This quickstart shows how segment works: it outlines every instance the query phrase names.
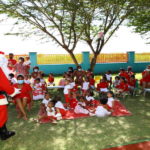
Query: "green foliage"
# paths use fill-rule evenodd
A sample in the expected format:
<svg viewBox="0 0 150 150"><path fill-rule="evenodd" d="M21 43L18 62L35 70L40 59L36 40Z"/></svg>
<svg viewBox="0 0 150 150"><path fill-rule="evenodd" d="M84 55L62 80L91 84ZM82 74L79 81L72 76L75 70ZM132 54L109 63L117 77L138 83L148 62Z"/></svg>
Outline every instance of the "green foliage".
<svg viewBox="0 0 150 150"><path fill-rule="evenodd" d="M129 26L133 26L134 27L134 31L138 33L144 34L148 34L150 31L150 20L149 22L150 18L150 1L148 0L137 0L135 4L136 7L135 8L133 12L129 17Z"/></svg>
<svg viewBox="0 0 150 150"><path fill-rule="evenodd" d="M32 34L39 36L43 39L46 38L50 38L54 41L60 46L64 48L71 56L76 64L78 64L73 52L75 49L78 42L82 40L86 42L89 46L94 55L94 56L91 62L91 69L93 69L95 65L98 54L99 54L104 46L123 22L129 15L134 9L134 3L136 0L127 1L129 0L0 0L0 13L5 14L9 17L17 19L16 25L26 23L26 26L19 28L19 30L16 34L18 35L20 31L22 35L30 36ZM103 32L104 34L103 38L99 38L98 35L99 32ZM29 27L33 27L30 30ZM25 32L25 27L27 29Z"/></svg>

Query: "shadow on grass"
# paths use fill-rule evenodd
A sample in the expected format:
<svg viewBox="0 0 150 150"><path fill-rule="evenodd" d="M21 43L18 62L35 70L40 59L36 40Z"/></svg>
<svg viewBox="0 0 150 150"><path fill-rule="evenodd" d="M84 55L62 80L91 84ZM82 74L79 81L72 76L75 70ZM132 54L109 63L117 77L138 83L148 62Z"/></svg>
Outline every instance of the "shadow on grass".
<svg viewBox="0 0 150 150"><path fill-rule="evenodd" d="M0 150L35 150L33 149L40 150L98 150L103 149L107 147L111 147L115 145L122 144L129 142L135 141L137 140L150 138L150 125L149 127L150 122L149 120L150 112L149 105L150 107L150 102L148 98L139 97L135 98L129 96L128 99L122 101L126 106L133 114L132 116L128 117L115 117L99 118L95 117L78 119L74 120L61 120L57 125L49 124L38 124L32 121L24 121L20 119L16 119L16 112L14 106L10 106L9 111L10 118L8 123L9 129L13 129L17 132L16 136L5 142L0 142ZM34 106L31 113L29 115L30 118L35 118L37 114L39 108L40 102L35 102Z"/></svg>

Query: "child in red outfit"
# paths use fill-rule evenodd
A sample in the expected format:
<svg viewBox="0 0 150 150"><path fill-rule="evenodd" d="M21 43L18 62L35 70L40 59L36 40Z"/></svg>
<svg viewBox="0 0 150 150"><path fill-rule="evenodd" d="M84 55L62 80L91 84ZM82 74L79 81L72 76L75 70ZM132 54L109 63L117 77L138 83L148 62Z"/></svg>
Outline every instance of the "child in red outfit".
<svg viewBox="0 0 150 150"><path fill-rule="evenodd" d="M119 76L122 77L123 77L128 81L130 77L126 71L124 70L126 69L120 69L120 71Z"/></svg>
<svg viewBox="0 0 150 150"><path fill-rule="evenodd" d="M128 86L130 91L133 92L134 89L136 88L136 84L137 80L135 79L135 75L131 75L130 80L128 82Z"/></svg>
<svg viewBox="0 0 150 150"><path fill-rule="evenodd" d="M129 91L128 87L128 83L127 83L125 78L123 77L121 77L120 80L120 84L116 87L117 89L116 93L117 91L117 93L121 93Z"/></svg>
<svg viewBox="0 0 150 150"><path fill-rule="evenodd" d="M55 85L54 81L54 77L52 73L50 74L49 75L48 80L48 84L49 86L52 85L54 86Z"/></svg>
<svg viewBox="0 0 150 150"><path fill-rule="evenodd" d="M150 88L150 64L142 73L142 78L141 83L143 90L146 88Z"/></svg>
<svg viewBox="0 0 150 150"><path fill-rule="evenodd" d="M77 105L78 101L76 97L76 93L72 93L71 95L70 102L70 107L71 109L75 109L76 105Z"/></svg>
<svg viewBox="0 0 150 150"><path fill-rule="evenodd" d="M95 89L95 82L94 75L91 75L89 78L90 88Z"/></svg>
<svg viewBox="0 0 150 150"><path fill-rule="evenodd" d="M108 85L109 87L106 77L103 77L100 81L99 85L98 83L97 86L97 91L103 92L104 93L108 92Z"/></svg>

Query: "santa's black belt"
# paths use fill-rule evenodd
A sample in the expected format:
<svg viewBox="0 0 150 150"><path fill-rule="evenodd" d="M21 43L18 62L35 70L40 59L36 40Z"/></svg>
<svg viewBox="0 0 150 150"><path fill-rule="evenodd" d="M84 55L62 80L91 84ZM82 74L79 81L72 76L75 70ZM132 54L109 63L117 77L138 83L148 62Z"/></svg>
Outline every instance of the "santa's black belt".
<svg viewBox="0 0 150 150"><path fill-rule="evenodd" d="M7 93L4 91L0 91L0 95L6 95L4 96L8 97Z"/></svg>

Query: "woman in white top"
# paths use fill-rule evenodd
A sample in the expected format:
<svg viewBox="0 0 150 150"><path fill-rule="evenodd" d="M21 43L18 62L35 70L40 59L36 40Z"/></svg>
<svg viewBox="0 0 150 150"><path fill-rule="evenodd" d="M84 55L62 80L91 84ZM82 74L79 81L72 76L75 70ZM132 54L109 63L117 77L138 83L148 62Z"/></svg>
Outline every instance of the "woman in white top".
<svg viewBox="0 0 150 150"><path fill-rule="evenodd" d="M115 99L114 98L114 93L111 91L110 90L107 94L108 100L107 105L112 108L114 104Z"/></svg>

